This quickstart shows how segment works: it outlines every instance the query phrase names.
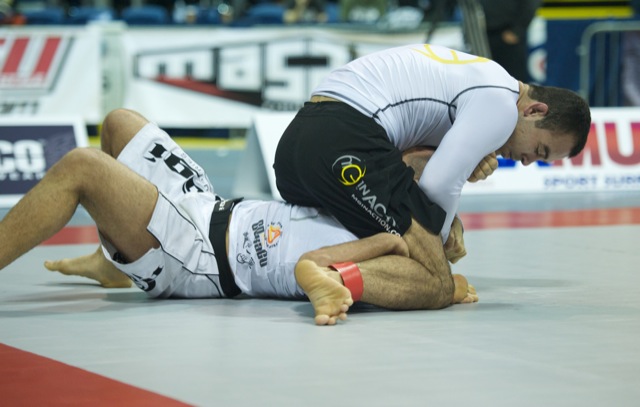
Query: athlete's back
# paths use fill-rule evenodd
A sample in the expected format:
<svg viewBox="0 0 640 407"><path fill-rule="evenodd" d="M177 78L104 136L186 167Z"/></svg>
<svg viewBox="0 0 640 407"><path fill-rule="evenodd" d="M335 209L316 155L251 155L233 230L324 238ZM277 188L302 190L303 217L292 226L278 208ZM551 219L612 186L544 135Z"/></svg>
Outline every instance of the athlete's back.
<svg viewBox="0 0 640 407"><path fill-rule="evenodd" d="M492 103L491 97L508 98L514 107L511 112L515 117L515 104L518 94L518 82L496 63L490 60L443 47L425 44L415 44L380 51L359 58L335 70L314 90L313 94L328 96L347 103L364 114L374 118L386 131L392 143L402 150L418 145L438 146L463 106L467 96L474 92L485 92L488 97L484 102L489 107ZM499 90L494 93L487 93L487 89Z"/></svg>

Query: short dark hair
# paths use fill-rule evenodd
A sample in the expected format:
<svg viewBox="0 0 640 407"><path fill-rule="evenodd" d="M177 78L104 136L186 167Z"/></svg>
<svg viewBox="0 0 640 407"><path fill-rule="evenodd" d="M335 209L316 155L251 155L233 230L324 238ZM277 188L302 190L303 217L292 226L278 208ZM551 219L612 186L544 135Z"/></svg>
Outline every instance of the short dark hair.
<svg viewBox="0 0 640 407"><path fill-rule="evenodd" d="M529 84L529 89L528 96L532 99L544 103L548 106L548 111L544 118L536 123L536 127L551 131L552 133L573 134L576 139L576 143L569 156L573 157L579 154L583 149L586 144L591 125L591 120L590 109L587 102L575 92L562 88Z"/></svg>

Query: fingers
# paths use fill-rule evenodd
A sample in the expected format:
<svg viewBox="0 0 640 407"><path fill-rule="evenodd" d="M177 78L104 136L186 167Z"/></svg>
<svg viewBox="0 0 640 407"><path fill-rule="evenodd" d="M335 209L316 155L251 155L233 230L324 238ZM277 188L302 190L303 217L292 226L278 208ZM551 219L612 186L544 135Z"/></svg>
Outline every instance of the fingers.
<svg viewBox="0 0 640 407"><path fill-rule="evenodd" d="M470 182L476 182L488 178L498 167L498 163L497 158L495 153L486 156L482 160L474 170L468 180Z"/></svg>
<svg viewBox="0 0 640 407"><path fill-rule="evenodd" d="M461 238L455 238L452 233L444 246L445 255L448 261L452 263L455 263L465 256L467 255L466 249L463 242Z"/></svg>
<svg viewBox="0 0 640 407"><path fill-rule="evenodd" d="M467 255L465 246L460 244L451 244L448 248L445 244L445 255L448 261L452 263L455 263Z"/></svg>
<svg viewBox="0 0 640 407"><path fill-rule="evenodd" d="M456 263L465 256L467 255L466 250L463 249L461 252L450 253L447 257L448 261L454 264Z"/></svg>
<svg viewBox="0 0 640 407"><path fill-rule="evenodd" d="M464 243L464 236L462 224L461 220L456 216L453 221L449 236L444 246L444 249L446 257L451 263L455 263L465 256L466 256L466 249Z"/></svg>

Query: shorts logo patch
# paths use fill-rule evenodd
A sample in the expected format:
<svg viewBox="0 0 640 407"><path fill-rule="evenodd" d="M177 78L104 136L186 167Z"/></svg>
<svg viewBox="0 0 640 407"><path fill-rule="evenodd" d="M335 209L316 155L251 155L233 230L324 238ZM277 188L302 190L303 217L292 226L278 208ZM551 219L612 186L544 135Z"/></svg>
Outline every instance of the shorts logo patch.
<svg viewBox="0 0 640 407"><path fill-rule="evenodd" d="M129 276L135 284L137 286L142 290L146 292L153 290L156 286L156 279L163 270L163 267L159 267L154 271L153 271L150 277L144 278L132 273Z"/></svg>
<svg viewBox="0 0 640 407"><path fill-rule="evenodd" d="M267 232L267 236L266 242L267 240L267 245L271 247L276 245L277 243L278 238L281 236L282 232L282 225L279 223L275 224L272 224L268 227Z"/></svg>
<svg viewBox="0 0 640 407"><path fill-rule="evenodd" d="M252 225L252 231L244 234L245 238L244 247L248 256L242 258L238 257L239 263L248 264L251 268L255 263L252 259L250 264L246 257L251 257L250 248L252 245L258 264L262 267L266 267L268 263L269 249L276 247L280 241L280 237L283 233L282 224L278 222L274 223L270 223L267 227L262 219Z"/></svg>
<svg viewBox="0 0 640 407"><path fill-rule="evenodd" d="M339 182L348 187L351 192L352 199L374 219L377 223L383 227L386 232L394 234L398 234L396 229L397 225L396 221L388 212L385 200L380 198L367 184L367 182L363 179L366 172L366 166L364 161L356 156L348 155L342 155L332 164L332 171L337 177Z"/></svg>
<svg viewBox="0 0 640 407"><path fill-rule="evenodd" d="M201 171L195 167L195 163L191 164L183 157L181 157L168 150L162 144L156 143L154 147L143 156L148 161L156 163L156 159L162 160L169 169L185 178L186 180L182 188L183 192L187 193L192 191L197 192L203 192L209 190L208 186L201 183L198 177Z"/></svg>
<svg viewBox="0 0 640 407"><path fill-rule="evenodd" d="M252 225L253 237L253 244L257 259L261 267L266 267L268 260L268 253L266 249L263 245L264 237L265 233L265 229L263 220L260 220Z"/></svg>
<svg viewBox="0 0 640 407"><path fill-rule="evenodd" d="M236 259L240 264L244 264L251 268L255 265L255 261L251 255L251 251L252 243L248 232L244 232L243 235L244 238L243 243L243 248L244 252L237 255Z"/></svg>
<svg viewBox="0 0 640 407"><path fill-rule="evenodd" d="M366 165L357 157L350 155L345 155L340 157L333 163L332 168L334 172L338 176L338 180L345 186L350 186L354 185L363 178L366 172Z"/></svg>

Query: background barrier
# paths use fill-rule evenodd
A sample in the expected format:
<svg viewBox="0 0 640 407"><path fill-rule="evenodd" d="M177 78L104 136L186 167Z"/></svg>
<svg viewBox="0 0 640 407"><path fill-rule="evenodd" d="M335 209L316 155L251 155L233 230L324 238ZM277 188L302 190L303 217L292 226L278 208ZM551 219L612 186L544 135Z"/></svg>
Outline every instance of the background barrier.
<svg viewBox="0 0 640 407"><path fill-rule="evenodd" d="M247 28L209 27L127 27L122 21L93 23L79 27L53 26L44 28L20 27L0 29L0 117L34 116L56 114L78 114L90 125L97 125L105 114L114 108L123 107L134 109L149 117L156 117L160 126L174 128L207 129L246 129L250 127L254 115L261 111L294 111L306 100L315 84L332 69L364 54L398 45L425 42L426 29L403 31L377 31L340 28L267 26ZM430 40L434 43L460 49L465 47L459 26L441 26Z"/></svg>
<svg viewBox="0 0 640 407"><path fill-rule="evenodd" d="M37 118L24 118L0 119L0 208L11 207L30 189L41 179L49 168L54 164L67 152L76 147L83 147L88 145L88 140L84 123L79 117L41 117Z"/></svg>

